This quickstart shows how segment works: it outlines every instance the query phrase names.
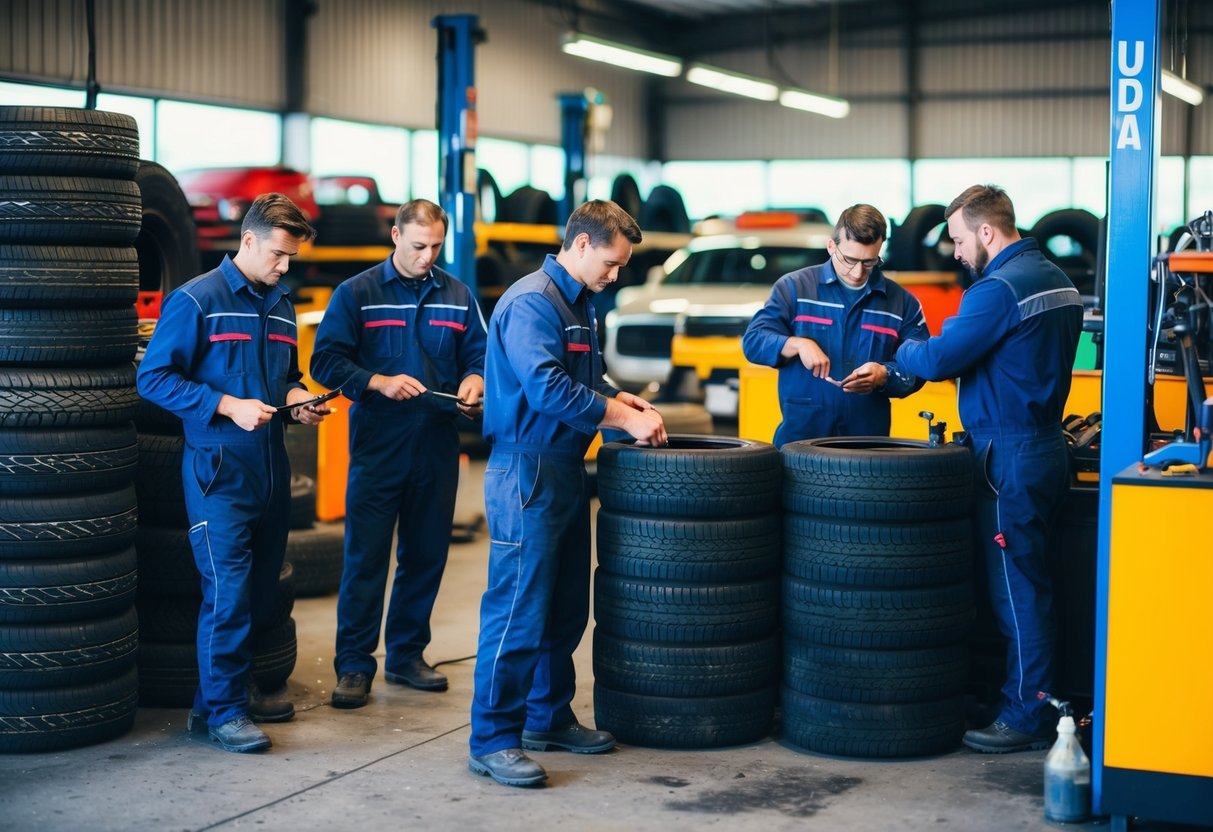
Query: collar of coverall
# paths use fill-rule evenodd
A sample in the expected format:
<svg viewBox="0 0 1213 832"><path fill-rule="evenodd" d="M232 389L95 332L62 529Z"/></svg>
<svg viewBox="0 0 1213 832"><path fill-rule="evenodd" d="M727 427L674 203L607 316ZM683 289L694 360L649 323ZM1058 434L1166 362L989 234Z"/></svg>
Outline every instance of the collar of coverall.
<svg viewBox="0 0 1213 832"><path fill-rule="evenodd" d="M557 260L555 255L548 253L542 267L544 272L553 279L568 303L572 306L576 304L583 291L589 291L586 287L575 279Z"/></svg>
<svg viewBox="0 0 1213 832"><path fill-rule="evenodd" d="M408 278L399 272L392 261L393 256L389 255L384 262L379 282L385 284L397 279L404 281L417 280L423 283L428 279L432 280L435 286L442 288L445 282L444 275L441 269L432 266L427 276L422 278Z"/></svg>

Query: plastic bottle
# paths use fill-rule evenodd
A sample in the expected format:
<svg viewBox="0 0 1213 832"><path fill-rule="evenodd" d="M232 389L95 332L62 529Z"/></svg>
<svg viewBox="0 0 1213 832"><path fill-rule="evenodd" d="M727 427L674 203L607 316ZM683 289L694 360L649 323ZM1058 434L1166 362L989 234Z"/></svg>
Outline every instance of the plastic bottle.
<svg viewBox="0 0 1213 832"><path fill-rule="evenodd" d="M1091 803L1091 779L1090 762L1083 750L1076 734L1075 722L1072 716L1064 715L1059 718L1057 729L1058 736L1045 761L1044 792L1044 812L1046 819L1062 822L1081 822L1089 819Z"/></svg>

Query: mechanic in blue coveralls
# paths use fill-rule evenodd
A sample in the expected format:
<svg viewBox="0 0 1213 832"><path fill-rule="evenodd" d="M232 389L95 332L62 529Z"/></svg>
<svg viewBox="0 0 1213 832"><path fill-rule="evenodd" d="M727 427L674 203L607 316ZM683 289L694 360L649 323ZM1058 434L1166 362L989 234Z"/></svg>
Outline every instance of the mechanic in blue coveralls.
<svg viewBox="0 0 1213 832"><path fill-rule="evenodd" d="M481 405L486 327L479 307L467 286L436 265L447 231L448 217L439 205L419 198L399 207L391 234L396 249L384 262L353 277L338 286L319 325L311 365L313 379L351 398L344 564L338 599L335 666L338 682L331 697L334 708L354 708L366 705L375 671L393 531L397 533L396 566L384 631L384 679L428 691L445 691L448 680L422 658L431 637L430 618L448 556L458 479L460 446L456 418L478 414Z"/></svg>
<svg viewBox="0 0 1213 832"><path fill-rule="evenodd" d="M1048 748L1057 716L1036 693L1052 690L1054 650L1053 593L1046 561L1048 531L1062 506L1069 486L1068 452L1061 424L1083 317L1081 297L1065 274L1044 257L1035 240L1018 235L1012 202L1003 190L992 186L970 186L947 207L948 232L956 247L955 256L979 279L964 293L957 315L944 322L940 336L900 346L896 358L903 368L929 380L959 378L958 411L974 453L977 502L975 517L979 570L983 568L994 615L1009 644L1000 713L989 726L965 732L964 745L981 752L1001 753Z"/></svg>
<svg viewBox="0 0 1213 832"><path fill-rule="evenodd" d="M580 753L608 752L616 743L611 734L582 727L569 706L575 691L573 655L588 622L590 559L589 496L583 458L598 427L620 428L642 444L666 445L667 439L661 416L648 402L610 387L604 379L591 297L615 281L642 235L635 221L614 202L597 200L583 204L569 217L560 253L548 256L541 269L517 281L501 298L491 319L486 371L485 436L493 445L484 480L490 539L488 586L483 596L471 720L469 769L506 785L531 786L546 780L546 771L522 750L560 749Z"/></svg>
<svg viewBox="0 0 1213 832"><path fill-rule="evenodd" d="M890 397L904 397L918 390L924 382L904 370L894 358L898 346L908 339L926 339L928 333L921 305L915 297L882 274L879 252L886 238L886 220L882 213L871 205L856 204L843 211L827 244L829 260L785 275L777 281L766 304L752 319L742 340L744 356L751 362L777 368L782 420L773 438L776 446L799 440L835 436L888 435L890 428Z"/></svg>
<svg viewBox="0 0 1213 832"><path fill-rule="evenodd" d="M265 194L251 204L243 220L237 254L170 293L138 372L139 395L181 417L185 436L183 484L190 525L188 536L203 586L196 638L200 683L187 724L191 732L207 733L227 751L254 752L271 747L270 739L254 722L284 722L295 715L291 702L261 694L252 679L250 637L275 604L287 538L290 497L290 471L284 443L284 415L275 406L298 405L286 412L294 421L315 426L329 411L327 404L301 405L313 397L302 384L297 361L297 330L293 305L279 283L291 259L314 233L304 214L283 194Z"/></svg>

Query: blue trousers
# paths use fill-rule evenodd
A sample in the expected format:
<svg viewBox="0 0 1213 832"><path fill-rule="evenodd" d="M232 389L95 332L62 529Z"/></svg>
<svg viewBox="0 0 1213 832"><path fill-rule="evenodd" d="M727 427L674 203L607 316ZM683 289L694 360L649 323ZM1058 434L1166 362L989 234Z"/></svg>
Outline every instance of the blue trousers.
<svg viewBox="0 0 1213 832"><path fill-rule="evenodd" d="M274 608L288 531L291 474L279 426L272 425L250 435L248 443L230 443L220 447L194 448L186 444L183 466L183 480L187 510L190 521L189 540L202 581L203 598L199 614L197 644L200 683L193 709L208 716L209 725L219 725L247 713L246 685L251 669L252 651L249 637Z"/></svg>
<svg viewBox="0 0 1213 832"><path fill-rule="evenodd" d="M588 624L589 606L590 546L588 491L582 458L493 451L485 473L485 493L490 539L488 582L481 604L481 618L471 718L470 751L476 756L521 746L522 730L546 731L565 726L574 719L570 704L576 688L572 656Z"/></svg>
<svg viewBox="0 0 1213 832"><path fill-rule="evenodd" d="M979 555L978 572L983 572L992 609L1002 635L1007 639L1006 673L999 719L1018 731L1035 735L1049 729L1057 719L1049 704L1037 698L1038 691L1052 692L1054 672L1054 640L1053 589L1047 561L1049 530L1064 503L1069 485L1069 456L1060 428L1026 436L973 436L977 469L975 528Z"/></svg>
<svg viewBox="0 0 1213 832"><path fill-rule="evenodd" d="M396 567L383 634L386 651L385 667L390 670L421 655L431 640L430 618L447 560L458 480L459 441L456 427L448 421L395 424L355 417L351 425L351 455L346 501L346 530L343 572L338 596L335 668L338 675L355 671L374 675L378 667L374 655L379 643L393 531L397 534Z"/></svg>

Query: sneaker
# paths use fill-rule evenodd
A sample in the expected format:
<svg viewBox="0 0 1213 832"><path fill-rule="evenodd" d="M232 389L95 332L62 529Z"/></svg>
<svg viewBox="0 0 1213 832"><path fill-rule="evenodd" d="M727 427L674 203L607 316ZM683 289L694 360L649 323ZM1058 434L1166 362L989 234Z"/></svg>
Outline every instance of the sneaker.
<svg viewBox="0 0 1213 832"><path fill-rule="evenodd" d="M530 758L519 748L511 748L480 756L469 756L468 769L477 774L488 776L494 780L505 785L528 787L539 785L547 779L547 774L541 766Z"/></svg>
<svg viewBox="0 0 1213 832"><path fill-rule="evenodd" d="M1011 753L1046 749L1053 743L1053 736L1027 734L1012 728L1000 720L997 720L985 728L966 731L963 738L963 745L982 753Z"/></svg>
<svg viewBox="0 0 1213 832"><path fill-rule="evenodd" d="M611 750L616 744L615 738L609 732L587 729L575 720L571 724L560 730L541 732L524 730L522 734L522 747L527 750L546 751L553 748L566 750L575 753L596 754Z"/></svg>
<svg viewBox="0 0 1213 832"><path fill-rule="evenodd" d="M278 695L267 695L261 691L255 681L250 680L247 684L248 700L248 714L254 723L279 723L291 720L295 714L294 704Z"/></svg>
<svg viewBox="0 0 1213 832"><path fill-rule="evenodd" d="M384 667L384 677L387 682L407 685L420 690L431 691L445 691L448 687L448 681L447 677L430 666L422 657L419 656L393 668Z"/></svg>
<svg viewBox="0 0 1213 832"><path fill-rule="evenodd" d="M218 726L210 726L209 731L209 736L226 751L244 753L264 750L270 748L272 744L270 738L246 716L240 716Z"/></svg>
<svg viewBox="0 0 1213 832"><path fill-rule="evenodd" d="M331 704L334 708L351 709L365 706L368 702L371 683L370 675L364 672L340 673L337 685L332 694Z"/></svg>

